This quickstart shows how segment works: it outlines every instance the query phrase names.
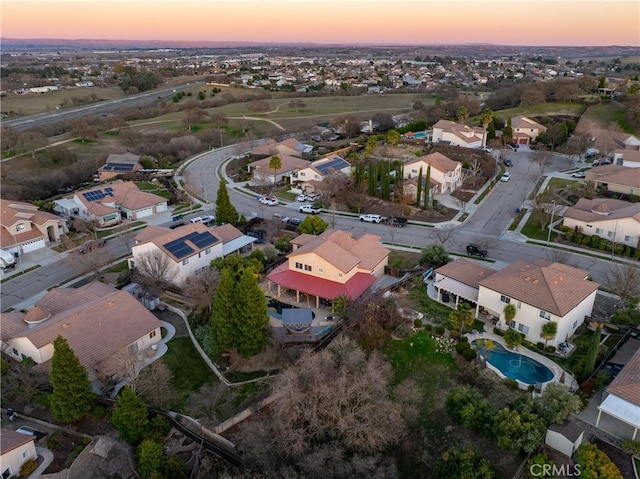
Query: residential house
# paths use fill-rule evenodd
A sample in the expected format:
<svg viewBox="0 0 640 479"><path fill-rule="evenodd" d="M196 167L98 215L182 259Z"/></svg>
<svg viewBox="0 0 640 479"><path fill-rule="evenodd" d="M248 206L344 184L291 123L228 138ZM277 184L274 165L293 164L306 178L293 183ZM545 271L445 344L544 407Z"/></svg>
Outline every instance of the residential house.
<svg viewBox="0 0 640 479"><path fill-rule="evenodd" d="M281 161L281 167L275 170L269 166L272 156L252 162L247 165L248 171L252 176L252 179L256 182L270 184L275 184L290 178L292 174L299 170L306 168L311 162L294 156L284 155L278 155Z"/></svg>
<svg viewBox="0 0 640 479"><path fill-rule="evenodd" d="M156 226L149 226L143 230L134 238L135 244L132 248L132 254L133 258L129 260L129 267L138 269L143 273L152 274L159 279L163 279L178 286L182 286L187 278L197 272L209 267L212 260L222 257L250 246L257 239L250 236L245 235L232 225L228 224L210 228L202 223L190 223L174 229Z"/></svg>
<svg viewBox="0 0 640 479"><path fill-rule="evenodd" d="M640 168L640 149L624 148L626 149L616 149L614 153L613 163L620 166L632 168Z"/></svg>
<svg viewBox="0 0 640 479"><path fill-rule="evenodd" d="M97 181L105 181L117 177L118 175L135 174L138 170L142 169L142 165L139 162L141 156L130 153L126 153L122 154L110 154L107 159L105 164L98 169L97 174Z"/></svg>
<svg viewBox="0 0 640 479"><path fill-rule="evenodd" d="M455 146L470 148L481 148L486 146L486 142L487 132L481 128L474 128L448 120L440 120L433 126L432 141L435 143L443 143Z"/></svg>
<svg viewBox="0 0 640 479"><path fill-rule="evenodd" d="M64 235L68 233L68 227L65 219L53 214L42 211L30 203L0 199L0 248L8 252L21 254L30 252L44 247L53 242L59 242Z"/></svg>
<svg viewBox="0 0 640 479"><path fill-rule="evenodd" d="M464 258L460 258L436 270L435 286L439 299L445 291L454 298L454 305L463 300L475 306L475 316L481 313L493 318L499 327L507 326L504 317L504 307L508 304L513 304L516 308L516 316L509 326L524 334L526 339L532 342L541 341L540 334L542 326L550 320L558 323L557 335L547 343L554 346L567 340L591 313L599 284L588 280L588 272L558 263L553 263L541 260L534 264L523 260L519 260L497 271Z"/></svg>
<svg viewBox="0 0 640 479"><path fill-rule="evenodd" d="M462 183L462 163L452 160L441 153L437 152L421 157L414 161L404 164L403 175L405 179L417 178L422 167L422 176L426 178L428 167L431 166L431 171L430 176L431 182L437 184L437 194L451 193L457 189Z"/></svg>
<svg viewBox="0 0 640 479"><path fill-rule="evenodd" d="M621 439L628 439L637 440L640 427L640 342L637 330L635 330L635 339L628 339L629 347L625 344L622 348L626 348L631 355L622 369L606 389L601 403L598 407L598 416L596 422L596 427L604 428L601 423L602 413L625 424L629 431L628 436ZM619 426L615 428L618 438L623 430Z"/></svg>
<svg viewBox="0 0 640 479"><path fill-rule="evenodd" d="M119 180L105 185L76 193L71 196L55 201L54 211L72 218L78 218L85 221L95 221L101 227L114 225L119 223L123 217L130 220L138 220L168 210L168 203L166 199L157 195L139 190L133 182Z"/></svg>
<svg viewBox="0 0 640 479"><path fill-rule="evenodd" d="M336 155L330 155L320 159L307 164L307 166L296 171L291 176L291 183L294 188L300 192L306 192L308 193L315 192L328 175L339 173L348 176L351 174L351 164L340 156Z"/></svg>
<svg viewBox="0 0 640 479"><path fill-rule="evenodd" d="M0 469L2 478L16 477L20 477L20 469L25 462L30 459L37 460L37 452L35 446L35 442L36 436L25 434L8 429L2 428L0 435Z"/></svg>
<svg viewBox="0 0 640 479"><path fill-rule="evenodd" d="M546 127L522 115L519 115L512 118L513 142L526 145L535 140L542 132L546 131Z"/></svg>
<svg viewBox="0 0 640 479"><path fill-rule="evenodd" d="M627 245L635 248L639 246L640 236L640 203L632 203L620 200L607 198L588 199L582 198L574 206L567 209L564 216L563 225L567 227L577 229L586 235L591 236L595 235L606 239L614 243Z"/></svg>
<svg viewBox="0 0 640 479"><path fill-rule="evenodd" d="M585 177L586 181L593 181L596 189L604 188L608 191L628 195L640 196L640 168L627 167L613 164L594 167L587 170Z"/></svg>
<svg viewBox="0 0 640 479"><path fill-rule="evenodd" d="M320 306L321 301L327 304L341 295L352 301L358 298L382 276L387 265L389 251L381 245L379 236L365 233L357 238L344 231L331 229L318 236L303 234L292 240L293 251L287 255L287 261L267 275L269 286L276 285L278 297L286 290L295 291L296 301L300 302L300 294L315 297L316 308Z"/></svg>
<svg viewBox="0 0 640 479"><path fill-rule="evenodd" d="M54 351L53 341L59 336L64 337L94 381L118 372L122 366L113 360L120 356L137 355L149 350L161 339L159 320L129 293L99 282L93 282L78 288L56 288L50 291L26 313L19 312L1 313L2 325L0 336L2 351L19 362L29 356L41 369L48 370Z"/></svg>
<svg viewBox="0 0 640 479"><path fill-rule="evenodd" d="M250 155L256 157L263 157L277 155L283 155L300 157L304 154L308 154L312 152L314 146L306 144L300 142L294 138L289 138L281 142L277 142L274 140L269 140L264 144L257 146L250 150Z"/></svg>

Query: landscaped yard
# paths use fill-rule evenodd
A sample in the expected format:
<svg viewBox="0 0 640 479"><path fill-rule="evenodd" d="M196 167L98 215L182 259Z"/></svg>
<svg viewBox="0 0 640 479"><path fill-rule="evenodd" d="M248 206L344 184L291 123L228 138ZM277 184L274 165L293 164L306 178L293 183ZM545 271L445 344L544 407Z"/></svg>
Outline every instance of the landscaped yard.
<svg viewBox="0 0 640 479"><path fill-rule="evenodd" d="M539 220L535 219L533 215L530 215L528 220L521 230L521 233L529 238L544 241L546 241L548 237L548 228L541 229L541 224ZM553 230L551 233L551 241L553 241L557 235Z"/></svg>
<svg viewBox="0 0 640 479"><path fill-rule="evenodd" d="M411 307L420 312L425 313L424 321L447 326L449 314L451 313L452 309L447 306L440 303L429 298L425 286L419 278L408 287L409 291L408 299L412 302Z"/></svg>
<svg viewBox="0 0 640 479"><path fill-rule="evenodd" d="M420 255L419 253L415 252L391 249L388 259L388 263L389 267L395 268L403 270L413 269L419 263Z"/></svg>
<svg viewBox="0 0 640 479"><path fill-rule="evenodd" d="M399 382L410 377L419 377L422 385L424 380L431 381L431 371L435 365L440 365L451 374L454 374L456 367L450 352L438 352L436 344L436 340L424 331L421 331L404 339L400 340L391 341L387 347L385 353L389 359L393 367L396 381Z"/></svg>
<svg viewBox="0 0 640 479"><path fill-rule="evenodd" d="M140 190L157 195L166 199L170 200L174 197L168 190L159 183L145 182L137 182L136 185Z"/></svg>

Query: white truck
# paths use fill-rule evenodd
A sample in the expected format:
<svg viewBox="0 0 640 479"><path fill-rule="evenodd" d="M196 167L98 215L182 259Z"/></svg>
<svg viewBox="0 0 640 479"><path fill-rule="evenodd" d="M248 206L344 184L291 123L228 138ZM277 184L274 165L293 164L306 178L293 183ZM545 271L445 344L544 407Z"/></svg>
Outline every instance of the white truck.
<svg viewBox="0 0 640 479"><path fill-rule="evenodd" d="M15 267L16 261L14 255L7 251L0 249L0 267L3 269L10 269Z"/></svg>

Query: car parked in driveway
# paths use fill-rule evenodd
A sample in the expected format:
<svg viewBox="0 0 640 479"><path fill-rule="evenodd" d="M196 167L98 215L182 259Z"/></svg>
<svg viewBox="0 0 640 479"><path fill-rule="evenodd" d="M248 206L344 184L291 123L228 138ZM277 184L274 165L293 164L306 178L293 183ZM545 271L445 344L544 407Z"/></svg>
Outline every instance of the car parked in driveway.
<svg viewBox="0 0 640 479"><path fill-rule="evenodd" d="M374 214L367 214L359 216L359 220L362 222L378 223L378 224L383 222L387 219L386 218L380 215Z"/></svg>
<svg viewBox="0 0 640 479"><path fill-rule="evenodd" d="M571 177L576 178L583 178L586 176L584 171L578 171L580 172L575 172L571 174Z"/></svg>
<svg viewBox="0 0 640 479"><path fill-rule="evenodd" d="M301 193L303 194L296 195L298 196L296 198L298 202L303 202L308 201L309 198L307 194Z"/></svg>
<svg viewBox="0 0 640 479"><path fill-rule="evenodd" d="M297 209L302 213L313 214L319 214L321 210L320 208L317 208L310 204L305 205L301 206Z"/></svg>
<svg viewBox="0 0 640 479"><path fill-rule="evenodd" d="M500 180L501 182L505 182L509 181L511 177L511 173L510 172L506 172L501 176Z"/></svg>

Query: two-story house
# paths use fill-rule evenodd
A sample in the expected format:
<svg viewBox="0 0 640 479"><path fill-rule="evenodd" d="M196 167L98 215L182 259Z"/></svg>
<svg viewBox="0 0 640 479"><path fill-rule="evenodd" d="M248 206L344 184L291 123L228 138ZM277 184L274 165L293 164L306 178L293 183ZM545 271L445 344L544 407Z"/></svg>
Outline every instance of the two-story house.
<svg viewBox="0 0 640 479"><path fill-rule="evenodd" d="M161 340L160 321L129 293L98 282L93 282L78 288L56 288L50 291L26 313L18 312L1 313L2 325L0 336L2 351L17 362L29 357L36 363L40 369L47 370L54 352L54 340L59 336L64 337L93 380L118 372L122 365L116 364L111 360L121 354L136 355L147 350L152 350L152 346Z"/></svg>
<svg viewBox="0 0 640 479"><path fill-rule="evenodd" d="M123 217L130 220L138 220L168 210L168 200L154 194L142 191L133 182L120 180L92 189L78 192L71 196L55 201L54 211L72 218L78 218L84 221L95 221L101 227L114 225L120 223Z"/></svg>
<svg viewBox="0 0 640 479"><path fill-rule="evenodd" d="M546 127L522 115L519 115L512 118L513 142L526 145L535 140L542 132L546 131Z"/></svg>
<svg viewBox="0 0 640 479"><path fill-rule="evenodd" d="M284 155L277 155L280 159L280 167L276 169L271 168L270 164L272 156L255 161L247 165L248 172L252 175L252 180L259 183L272 184L276 184L280 182L289 180L293 173L308 166L311 162L294 156Z"/></svg>
<svg viewBox="0 0 640 479"><path fill-rule="evenodd" d="M591 236L595 235L606 239L614 243L621 244L636 248L640 241L640 203L632 203L620 200L607 198L588 199L582 198L574 206L567 209L564 215L563 225L572 228L578 228L585 234Z"/></svg>
<svg viewBox="0 0 640 479"><path fill-rule="evenodd" d="M428 167L431 166L431 171L430 176L431 182L437 184L437 194L451 193L457 189L462 183L462 163L452 160L438 151L417 159L417 160L404 164L403 175L405 179L417 178L421 169L423 178L426 178Z"/></svg>
<svg viewBox="0 0 640 479"><path fill-rule="evenodd" d="M0 432L0 469L2 478L16 477L20 477L20 469L25 462L30 459L37 460L37 453L34 442L37 436L25 434L8 429L3 428Z"/></svg>
<svg viewBox="0 0 640 479"><path fill-rule="evenodd" d="M201 270L209 267L212 260L222 257L252 245L256 238L245 235L232 225L228 224L210 228L202 223L192 223L173 229L156 226L148 226L134 237L135 244L132 248L132 259L128 260L130 269L136 268L140 273L152 276L154 280L161 280L182 286L188 277Z"/></svg>
<svg viewBox="0 0 640 479"><path fill-rule="evenodd" d="M435 143L444 143L449 145L470 148L481 148L486 146L486 141L487 133L485 129L471 127L448 120L440 120L433 126L432 141Z"/></svg>
<svg viewBox="0 0 640 479"><path fill-rule="evenodd" d="M351 164L340 156L335 155L331 155L312 162L306 167L295 171L291 176L291 182L292 188L295 188L294 192L302 192L311 193L316 192L327 176L338 173L343 175L350 176L351 172Z"/></svg>
<svg viewBox="0 0 640 479"><path fill-rule="evenodd" d="M379 236L365 233L357 238L342 230L328 230L319 236L304 234L292 240L293 251L287 255L287 261L272 271L267 277L270 286L276 286L278 297L285 289L296 293L296 301L300 302L300 294L306 294L315 297L316 308L322 303L327 304L338 297L343 296L348 299L353 300L357 298L372 285L383 274L388 261L389 250L381 245Z"/></svg>
<svg viewBox="0 0 640 479"><path fill-rule="evenodd" d="M63 236L68 233L68 227L65 219L50 213L42 211L30 203L0 199L0 248L11 253L27 253L44 247L51 243L60 241Z"/></svg>

